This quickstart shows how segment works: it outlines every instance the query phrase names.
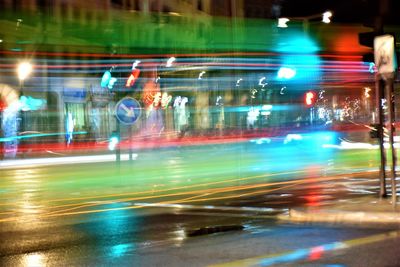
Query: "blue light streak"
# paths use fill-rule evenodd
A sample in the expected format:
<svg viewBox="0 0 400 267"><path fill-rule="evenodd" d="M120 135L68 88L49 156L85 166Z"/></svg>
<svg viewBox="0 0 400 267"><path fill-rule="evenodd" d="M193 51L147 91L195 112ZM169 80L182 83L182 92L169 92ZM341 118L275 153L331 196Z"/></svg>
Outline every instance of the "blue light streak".
<svg viewBox="0 0 400 267"><path fill-rule="evenodd" d="M339 249L346 247L346 244L345 244L341 242L335 242L333 243L327 244L320 246L310 248L306 249L302 249L296 250L290 253L270 258L261 260L259 264L261 266L272 266L272 265L285 263L297 261L303 259L305 259L311 256L316 249L318 249L318 251L325 252L331 251Z"/></svg>

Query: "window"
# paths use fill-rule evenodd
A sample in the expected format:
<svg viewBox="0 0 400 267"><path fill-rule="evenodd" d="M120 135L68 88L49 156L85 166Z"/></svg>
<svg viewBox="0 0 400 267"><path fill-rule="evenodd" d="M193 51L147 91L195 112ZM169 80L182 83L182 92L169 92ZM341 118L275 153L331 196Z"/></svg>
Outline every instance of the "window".
<svg viewBox="0 0 400 267"><path fill-rule="evenodd" d="M122 7L123 5L123 0L111 0L112 5L116 7Z"/></svg>
<svg viewBox="0 0 400 267"><path fill-rule="evenodd" d="M197 3L197 9L201 11L203 11L203 5L202 0L198 0Z"/></svg>

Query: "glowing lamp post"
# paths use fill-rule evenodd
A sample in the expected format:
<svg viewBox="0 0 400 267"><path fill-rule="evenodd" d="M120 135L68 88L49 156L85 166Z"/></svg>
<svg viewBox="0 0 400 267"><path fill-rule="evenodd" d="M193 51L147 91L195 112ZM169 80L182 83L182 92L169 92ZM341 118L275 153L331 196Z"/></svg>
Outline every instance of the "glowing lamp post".
<svg viewBox="0 0 400 267"><path fill-rule="evenodd" d="M304 102L307 108L310 108L310 125L312 125L314 120L314 106L317 100L317 96L316 92L312 91L309 91L304 94Z"/></svg>
<svg viewBox="0 0 400 267"><path fill-rule="evenodd" d="M171 57L167 60L166 67L172 67L174 61L176 61L176 58L175 57Z"/></svg>
<svg viewBox="0 0 400 267"><path fill-rule="evenodd" d="M313 91L309 91L305 93L304 98L304 102L307 107L313 107L315 103L317 98L317 94Z"/></svg>
<svg viewBox="0 0 400 267"><path fill-rule="evenodd" d="M20 84L20 88L21 96L23 96L23 85L24 81L31 73L33 68L31 64L28 62L22 62L18 64L17 68L17 72ZM26 119L24 116L26 115L23 115L21 124L21 128L24 129L25 129L25 123Z"/></svg>
<svg viewBox="0 0 400 267"><path fill-rule="evenodd" d="M331 22L331 18L333 14L332 13L331 11L327 11L323 13L323 15L322 22L325 23L329 23Z"/></svg>
<svg viewBox="0 0 400 267"><path fill-rule="evenodd" d="M330 10L325 12L321 14L317 14L303 17L295 17L289 18L283 17L278 19L277 27L280 28L286 28L288 27L287 23L291 21L299 21L303 23L303 28L305 32L308 32L309 22L310 20L314 20L320 18L322 22L327 24L331 22L331 18L333 14Z"/></svg>
<svg viewBox="0 0 400 267"><path fill-rule="evenodd" d="M278 71L277 75L278 79L284 79L288 80L291 79L296 76L296 70L288 67L281 67Z"/></svg>
<svg viewBox="0 0 400 267"><path fill-rule="evenodd" d="M24 80L29 76L32 71L32 65L28 62L23 62L18 65L17 70L19 80L23 81Z"/></svg>
<svg viewBox="0 0 400 267"><path fill-rule="evenodd" d="M28 62L22 62L18 64L17 68L17 72L20 83L20 85L21 95L23 92L23 83L26 78L31 74L33 68L31 64Z"/></svg>

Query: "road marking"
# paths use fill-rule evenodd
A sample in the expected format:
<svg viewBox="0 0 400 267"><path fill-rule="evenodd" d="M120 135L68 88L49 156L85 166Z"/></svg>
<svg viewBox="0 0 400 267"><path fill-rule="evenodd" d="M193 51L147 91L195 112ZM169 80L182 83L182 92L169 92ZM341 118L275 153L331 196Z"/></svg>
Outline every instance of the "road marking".
<svg viewBox="0 0 400 267"><path fill-rule="evenodd" d="M323 254L327 252L346 249L359 246L380 242L385 240L399 238L400 236L400 231L397 230L381 234L378 234L370 236L343 241L339 241L326 244L309 248L301 249L290 251L284 253L272 254L268 254L246 259L225 263L221 264L217 264L209 265L211 267L232 267L259 266L269 266L289 263L293 263L297 261L303 260L307 260L312 261L320 259Z"/></svg>
<svg viewBox="0 0 400 267"><path fill-rule="evenodd" d="M277 211L287 211L287 209L261 208L263 207L237 207L225 206L203 205L192 205L186 204L164 203L142 203L138 202L140 203L134 203L133 205L137 206L150 207L163 207L167 208L188 209L195 209L208 210L229 211L250 212L267 212L269 213Z"/></svg>
<svg viewBox="0 0 400 267"><path fill-rule="evenodd" d="M32 167L54 165L77 164L91 163L108 162L115 161L116 156L113 154L107 154L105 155L79 156L58 157L50 158L36 158L28 159L8 160L0 161L0 169L8 169L16 167ZM120 160L125 161L129 161L129 154L120 154ZM132 154L134 161L139 156L136 154Z"/></svg>

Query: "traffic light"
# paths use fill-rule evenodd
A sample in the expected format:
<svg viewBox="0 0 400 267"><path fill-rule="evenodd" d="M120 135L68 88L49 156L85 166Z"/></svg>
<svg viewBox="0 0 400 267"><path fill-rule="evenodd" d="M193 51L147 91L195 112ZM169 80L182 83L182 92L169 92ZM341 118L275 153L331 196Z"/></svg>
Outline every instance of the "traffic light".
<svg viewBox="0 0 400 267"><path fill-rule="evenodd" d="M316 92L312 91L307 91L304 95L304 102L307 107L312 107L315 103L317 99L317 95Z"/></svg>
<svg viewBox="0 0 400 267"><path fill-rule="evenodd" d="M116 78L112 77L111 71L105 71L102 77L101 83L101 87L109 87L107 88L112 89L114 85L117 80Z"/></svg>
<svg viewBox="0 0 400 267"><path fill-rule="evenodd" d="M379 35L378 33L374 32L370 31L372 32L366 32L360 33L358 34L359 44L364 46L369 47L373 49L374 45L374 38ZM367 53L362 56L362 61L368 63L374 62L374 54L372 49L371 52Z"/></svg>
<svg viewBox="0 0 400 267"><path fill-rule="evenodd" d="M126 87L130 87L134 85L134 84L138 78L140 73L140 70L138 69L133 69L126 83Z"/></svg>
<svg viewBox="0 0 400 267"><path fill-rule="evenodd" d="M362 56L362 61L368 63L374 63L374 55L371 51L371 53L367 53Z"/></svg>
<svg viewBox="0 0 400 267"><path fill-rule="evenodd" d="M373 48L374 46L374 38L380 34L370 31L372 32L363 32L358 34L358 36L359 44L368 47Z"/></svg>
<svg viewBox="0 0 400 267"><path fill-rule="evenodd" d="M360 9L363 10L362 21L363 19L363 25L371 29L369 30L371 31L359 33L358 36L359 44L363 46L368 47L372 49L369 53L363 55L363 62L368 62L366 63L374 62L374 56L373 52L374 44L374 40L376 36L384 35L384 23L388 14L389 14L391 3L392 0L364 0Z"/></svg>
<svg viewBox="0 0 400 267"><path fill-rule="evenodd" d="M111 135L109 140L109 144L108 147L110 151L114 150L120 141L120 136L118 132L117 131L113 131Z"/></svg>
<svg viewBox="0 0 400 267"><path fill-rule="evenodd" d="M370 128L369 134L370 136L370 138L376 139L381 137L382 133L382 127L379 127L379 124L371 124L369 128Z"/></svg>

